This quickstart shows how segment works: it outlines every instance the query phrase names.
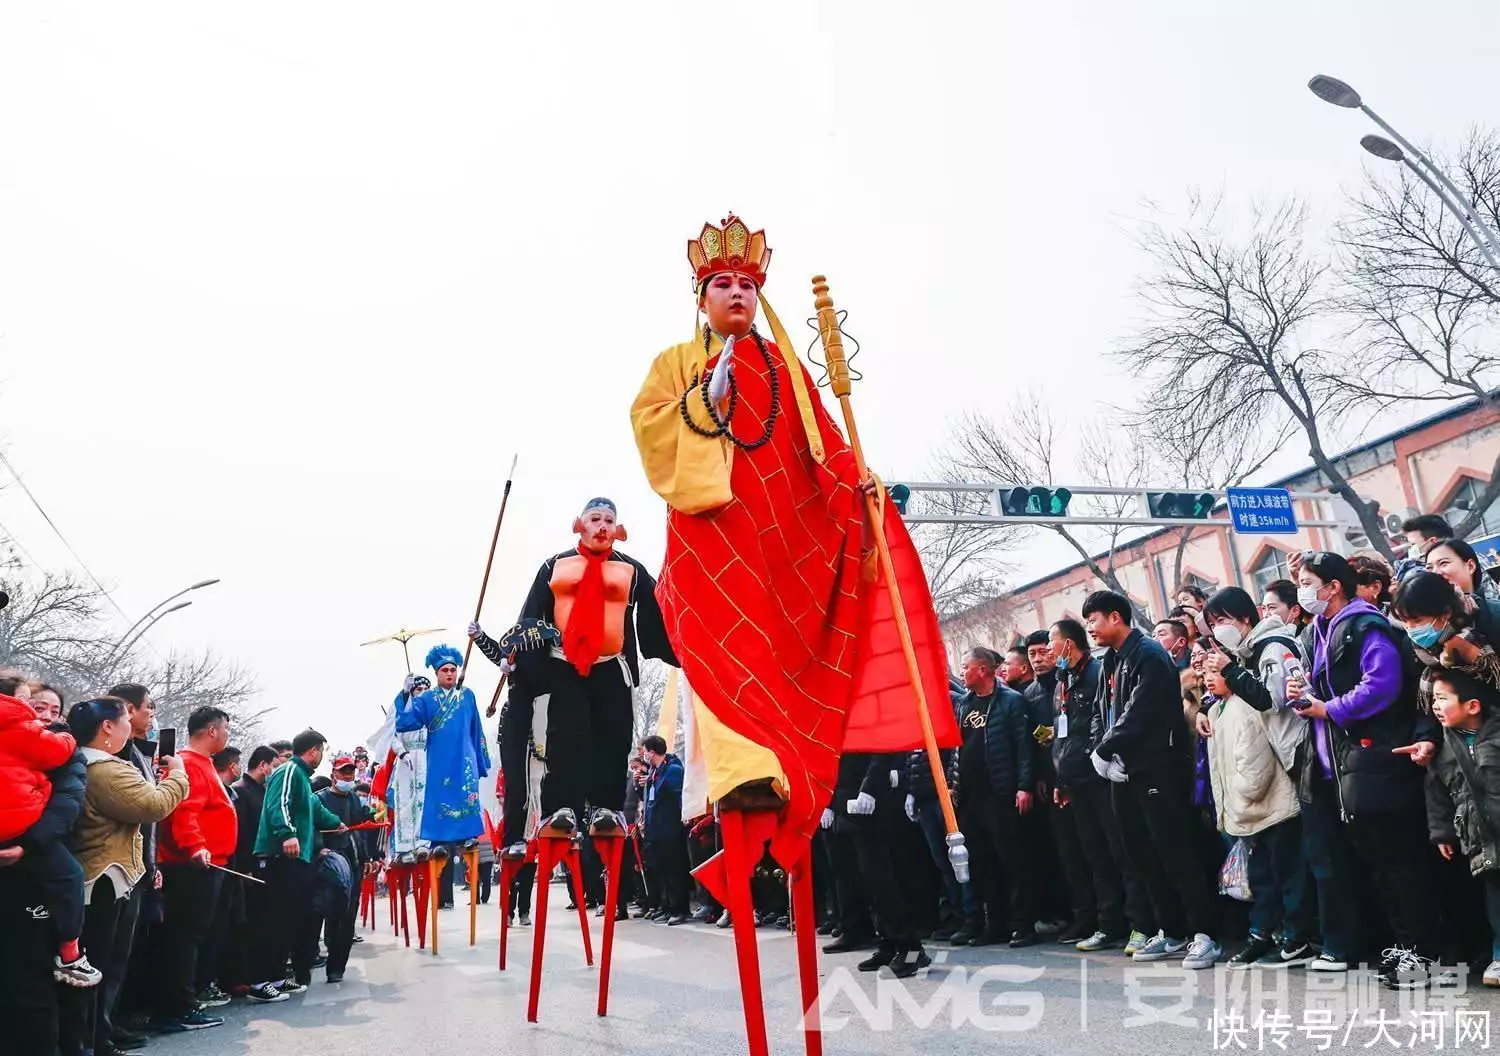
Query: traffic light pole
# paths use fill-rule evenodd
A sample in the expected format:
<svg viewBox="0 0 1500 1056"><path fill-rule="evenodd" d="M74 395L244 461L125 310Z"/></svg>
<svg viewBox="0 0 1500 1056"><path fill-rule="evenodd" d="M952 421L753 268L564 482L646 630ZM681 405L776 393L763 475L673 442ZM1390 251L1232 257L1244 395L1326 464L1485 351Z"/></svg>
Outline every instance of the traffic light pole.
<svg viewBox="0 0 1500 1056"><path fill-rule="evenodd" d="M958 494L981 494L989 496L991 512L953 515L912 513L902 517L907 524L956 524L1031 525L1051 526L1061 524L1089 526L1189 527L1229 530L1233 525L1228 517L1181 518L1150 516L1150 495L1169 493L1190 493L1194 495L1212 495L1217 500L1227 500L1227 492L1222 489L1204 488L1114 488L1094 486L1058 487L1051 490L1069 492L1072 496L1091 495L1127 497L1135 499L1142 514L1133 516L1010 515L1003 513L1005 495L1016 486L1008 484L939 482L902 482L909 492L928 492ZM1298 516L1298 527L1337 529L1346 526L1333 518L1306 519ZM1331 498L1330 494L1319 492L1288 492L1291 500L1324 503Z"/></svg>

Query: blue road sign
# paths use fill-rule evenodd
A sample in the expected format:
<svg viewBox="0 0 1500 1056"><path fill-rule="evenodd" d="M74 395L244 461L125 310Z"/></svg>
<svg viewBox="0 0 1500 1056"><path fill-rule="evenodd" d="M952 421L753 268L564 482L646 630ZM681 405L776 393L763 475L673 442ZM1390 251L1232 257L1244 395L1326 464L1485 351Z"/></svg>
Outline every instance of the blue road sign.
<svg viewBox="0 0 1500 1056"><path fill-rule="evenodd" d="M1476 552L1482 568L1500 566L1500 534L1470 540L1470 544Z"/></svg>
<svg viewBox="0 0 1500 1056"><path fill-rule="evenodd" d="M1289 490L1281 488L1228 488L1227 499L1233 531L1238 534L1270 534L1289 535L1298 532L1296 516Z"/></svg>

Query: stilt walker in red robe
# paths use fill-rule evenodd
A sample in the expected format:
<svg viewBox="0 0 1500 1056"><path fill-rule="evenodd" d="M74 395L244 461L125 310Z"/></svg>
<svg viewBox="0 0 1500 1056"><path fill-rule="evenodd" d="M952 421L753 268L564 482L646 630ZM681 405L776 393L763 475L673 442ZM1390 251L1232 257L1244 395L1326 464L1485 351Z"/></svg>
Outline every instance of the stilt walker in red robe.
<svg viewBox="0 0 1500 1056"><path fill-rule="evenodd" d="M748 880L765 844L792 878L808 1049L820 1051L809 842L833 793L841 753L904 751L935 742L954 747L959 737L947 699L945 654L925 575L900 517L824 408L811 378L762 292L771 255L764 236L731 215L719 228L709 224L687 245L698 309L705 319L692 340L659 354L632 408L633 427L648 480L670 507L665 562L656 590L671 641L692 692L693 714L708 769L709 797L719 807L725 848L695 874L729 908L734 926L751 1056L768 1052ZM759 309L775 340L767 341L754 326Z"/></svg>

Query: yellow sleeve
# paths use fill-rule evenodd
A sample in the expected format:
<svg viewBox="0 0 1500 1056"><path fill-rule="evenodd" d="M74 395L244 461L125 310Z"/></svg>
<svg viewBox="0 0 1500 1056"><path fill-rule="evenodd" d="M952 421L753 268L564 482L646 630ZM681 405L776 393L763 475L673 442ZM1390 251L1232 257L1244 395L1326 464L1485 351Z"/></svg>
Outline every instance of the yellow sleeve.
<svg viewBox="0 0 1500 1056"><path fill-rule="evenodd" d="M673 509L693 515L718 508L732 499L730 484L731 445L726 439L700 436L683 421L680 401L695 371L702 369L702 353L691 342L668 349L656 358L631 409L632 424L643 466L651 486ZM695 408L690 397L689 409L698 424L712 428L699 399Z"/></svg>

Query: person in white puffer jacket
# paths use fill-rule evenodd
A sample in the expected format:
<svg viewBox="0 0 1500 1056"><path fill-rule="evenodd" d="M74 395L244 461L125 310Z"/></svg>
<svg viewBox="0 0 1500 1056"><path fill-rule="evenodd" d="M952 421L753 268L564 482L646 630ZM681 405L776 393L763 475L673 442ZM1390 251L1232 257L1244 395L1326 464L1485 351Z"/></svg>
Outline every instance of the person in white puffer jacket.
<svg viewBox="0 0 1500 1056"><path fill-rule="evenodd" d="M1229 961L1229 968L1305 966L1313 960L1311 940L1313 897L1311 879L1303 849L1299 802L1290 772L1299 742L1305 736L1306 722L1287 706L1286 681L1306 670L1294 629L1273 615L1263 619L1249 594L1239 588L1226 588L1209 599L1204 611L1215 645L1204 664L1207 687L1216 700L1199 715L1198 731L1206 740L1218 827L1228 837L1245 838L1250 850L1250 936L1246 946Z"/></svg>

